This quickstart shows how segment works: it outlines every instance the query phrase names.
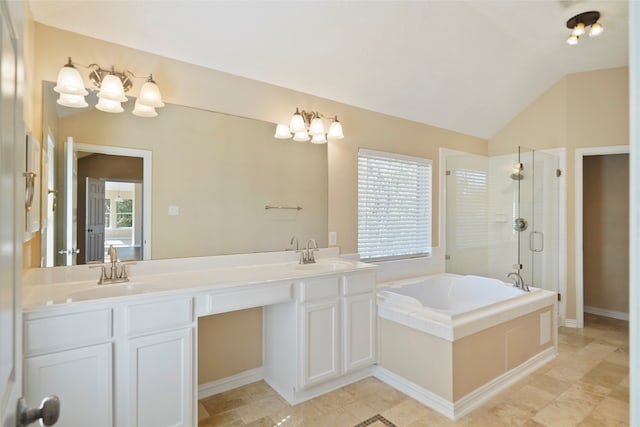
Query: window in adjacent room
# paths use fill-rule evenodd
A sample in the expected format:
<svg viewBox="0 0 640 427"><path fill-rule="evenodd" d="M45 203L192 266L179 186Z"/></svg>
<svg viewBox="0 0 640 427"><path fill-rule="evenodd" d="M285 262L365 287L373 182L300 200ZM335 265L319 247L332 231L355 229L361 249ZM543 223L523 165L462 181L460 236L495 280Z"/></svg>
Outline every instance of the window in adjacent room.
<svg viewBox="0 0 640 427"><path fill-rule="evenodd" d="M358 250L362 260L384 260L427 256L431 254L432 223L432 161L428 159L370 150L360 149L358 156Z"/></svg>

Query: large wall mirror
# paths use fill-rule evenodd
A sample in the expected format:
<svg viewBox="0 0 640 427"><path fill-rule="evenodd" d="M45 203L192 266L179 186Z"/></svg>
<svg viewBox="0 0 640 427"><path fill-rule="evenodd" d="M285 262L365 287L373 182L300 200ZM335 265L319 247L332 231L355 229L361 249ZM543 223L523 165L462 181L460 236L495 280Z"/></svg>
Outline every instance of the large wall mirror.
<svg viewBox="0 0 640 427"><path fill-rule="evenodd" d="M58 105L52 82L44 82L43 93L42 266L51 266L102 262L106 246L112 244L118 248L120 259L156 259L286 250L294 236L301 241L315 237L321 246L326 246L327 226L327 146L273 138L274 124L267 122L170 104L159 110L157 118L143 118L132 115L133 100L126 102L124 113L107 113L94 109L95 101L88 97L89 108L74 109ZM297 208L303 209L266 209L266 206Z"/></svg>

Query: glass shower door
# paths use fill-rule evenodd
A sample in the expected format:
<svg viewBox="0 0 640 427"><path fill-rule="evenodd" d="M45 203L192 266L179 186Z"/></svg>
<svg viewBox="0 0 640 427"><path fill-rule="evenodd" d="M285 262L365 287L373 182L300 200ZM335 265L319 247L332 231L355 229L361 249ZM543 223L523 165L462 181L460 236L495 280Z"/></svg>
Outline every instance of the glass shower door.
<svg viewBox="0 0 640 427"><path fill-rule="evenodd" d="M519 164L514 165L514 174L518 174L517 183L517 205L514 210L514 229L518 235L518 263L521 267L521 274L526 283L533 286L558 292L559 220L559 172L558 168L559 160L557 156L539 151L532 150L525 147L519 147L518 155Z"/></svg>

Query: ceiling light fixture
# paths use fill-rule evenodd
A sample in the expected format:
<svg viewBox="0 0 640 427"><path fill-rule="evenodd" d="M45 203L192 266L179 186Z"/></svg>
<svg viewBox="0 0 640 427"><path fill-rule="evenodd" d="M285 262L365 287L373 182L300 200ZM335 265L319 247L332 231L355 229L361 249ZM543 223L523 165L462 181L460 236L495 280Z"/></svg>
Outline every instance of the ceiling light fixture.
<svg viewBox="0 0 640 427"><path fill-rule="evenodd" d="M292 116L289 124L277 124L276 131L274 137L280 139L288 139L293 137L294 141L310 141L315 144L322 144L326 143L328 139L342 139L344 136L341 123L337 120L337 115L332 117L327 116L317 111L308 112L304 110L300 111L298 107ZM332 120L326 133L323 119Z"/></svg>
<svg viewBox="0 0 640 427"><path fill-rule="evenodd" d="M113 67L105 69L96 64L91 64L87 66L72 62L71 57L58 73L57 83L54 90L60 94L57 104L73 108L84 108L88 106L84 97L88 94L82 77L75 66L79 66L90 70L88 78L98 90L97 96L99 100L95 108L103 112L118 113L125 111L120 103L129 101L125 94L133 87L132 78L146 78L132 112L135 116L146 117L157 117L156 108L164 107L159 88L150 74L148 78L136 76L130 71L117 72Z"/></svg>
<svg viewBox="0 0 640 427"><path fill-rule="evenodd" d="M587 27L589 27L589 36L593 37L602 33L603 27L598 21L600 18L600 12L596 11L587 11L574 16L567 21L566 26L571 30L571 34L566 42L570 45L577 45L580 37L586 32Z"/></svg>

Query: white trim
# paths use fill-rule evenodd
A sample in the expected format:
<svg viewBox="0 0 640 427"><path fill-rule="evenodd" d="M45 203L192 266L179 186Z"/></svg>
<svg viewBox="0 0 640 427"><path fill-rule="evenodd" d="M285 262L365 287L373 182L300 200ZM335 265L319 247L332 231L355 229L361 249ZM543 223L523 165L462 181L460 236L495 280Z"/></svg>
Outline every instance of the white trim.
<svg viewBox="0 0 640 427"><path fill-rule="evenodd" d="M577 320L575 319L565 319L564 322L564 326L567 327L573 328L577 328Z"/></svg>
<svg viewBox="0 0 640 427"><path fill-rule="evenodd" d="M597 307L589 306L584 305L584 313L588 313L611 318L622 320L629 320L629 313L625 312L610 310Z"/></svg>
<svg viewBox="0 0 640 427"><path fill-rule="evenodd" d="M252 369L227 377L207 383L198 385L198 400L233 389L262 380L264 376L262 367Z"/></svg>
<svg viewBox="0 0 640 427"><path fill-rule="evenodd" d="M583 160L584 156L599 155L626 154L629 153L629 145L619 145L617 146L610 146L583 148L576 148L575 153L574 165L575 173L574 195L575 203L575 281L576 327L580 328L584 328L584 299L583 288L584 284L583 271Z"/></svg>
<svg viewBox="0 0 640 427"><path fill-rule="evenodd" d="M630 260L636 260L640 259L640 136L640 2L630 1L629 6L629 79L630 91L629 95L630 103L630 178ZM636 262L630 262L630 292L629 296L630 304L630 350L632 363L630 363L630 425L635 426L640 425L640 367L638 356L640 352L640 336L639 331L640 323L640 265Z"/></svg>
<svg viewBox="0 0 640 427"><path fill-rule="evenodd" d="M514 384L555 358L557 353L555 347L549 347L520 365L508 371L476 389L454 403L380 366L376 366L374 370L374 376L394 388L408 395L423 404L447 417L452 420L456 420L480 406L496 395Z"/></svg>
<svg viewBox="0 0 640 427"><path fill-rule="evenodd" d="M152 192L152 152L148 150L134 149L119 147L74 143L74 151L78 151L103 154L120 156L139 157L143 159L143 215L142 252L144 261L152 259L151 246Z"/></svg>

